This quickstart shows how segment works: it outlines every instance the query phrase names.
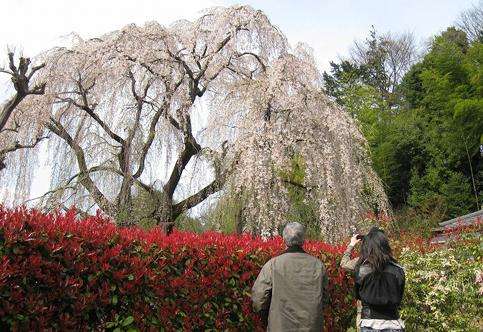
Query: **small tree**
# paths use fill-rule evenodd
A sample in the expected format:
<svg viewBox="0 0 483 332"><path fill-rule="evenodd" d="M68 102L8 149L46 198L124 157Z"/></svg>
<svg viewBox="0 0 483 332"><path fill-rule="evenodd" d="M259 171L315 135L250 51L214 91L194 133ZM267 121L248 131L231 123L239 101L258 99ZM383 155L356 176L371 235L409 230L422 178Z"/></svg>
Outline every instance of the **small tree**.
<svg viewBox="0 0 483 332"><path fill-rule="evenodd" d="M351 63L357 65L361 74L362 82L377 89L382 99L391 107L397 105L400 100L400 94L397 88L402 79L411 66L417 59L417 50L413 35L409 33L395 35L390 33L378 35L375 29L371 29L369 37L363 41L355 41L351 51Z"/></svg>

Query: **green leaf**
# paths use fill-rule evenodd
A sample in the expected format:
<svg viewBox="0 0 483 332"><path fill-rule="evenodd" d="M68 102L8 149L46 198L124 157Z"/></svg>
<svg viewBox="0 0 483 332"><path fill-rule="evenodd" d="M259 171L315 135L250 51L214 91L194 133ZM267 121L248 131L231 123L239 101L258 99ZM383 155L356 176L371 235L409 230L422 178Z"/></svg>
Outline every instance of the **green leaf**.
<svg viewBox="0 0 483 332"><path fill-rule="evenodd" d="M21 321L26 320L26 317L25 316L21 314L18 314L17 313L16 318Z"/></svg>
<svg viewBox="0 0 483 332"><path fill-rule="evenodd" d="M121 329L118 327L114 329L113 332L121 332Z"/></svg>
<svg viewBox="0 0 483 332"><path fill-rule="evenodd" d="M160 321L155 317L152 317L150 321L151 324L158 326L160 325Z"/></svg>
<svg viewBox="0 0 483 332"><path fill-rule="evenodd" d="M132 281L133 279L134 281L134 277L132 274L128 276L128 280Z"/></svg>
<svg viewBox="0 0 483 332"><path fill-rule="evenodd" d="M115 305L118 303L118 299L117 295L114 295L112 298L112 304Z"/></svg>
<svg viewBox="0 0 483 332"><path fill-rule="evenodd" d="M106 328L112 328L117 324L114 322L109 322L106 324Z"/></svg>
<svg viewBox="0 0 483 332"><path fill-rule="evenodd" d="M134 320L133 316L129 316L125 318L122 323L122 326L126 327L127 326L133 323L134 321Z"/></svg>

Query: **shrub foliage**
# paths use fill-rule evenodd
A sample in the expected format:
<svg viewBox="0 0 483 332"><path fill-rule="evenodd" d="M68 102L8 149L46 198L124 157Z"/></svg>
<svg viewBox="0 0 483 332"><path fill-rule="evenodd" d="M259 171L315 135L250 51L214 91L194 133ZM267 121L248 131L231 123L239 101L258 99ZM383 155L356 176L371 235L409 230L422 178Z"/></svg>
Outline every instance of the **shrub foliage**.
<svg viewBox="0 0 483 332"><path fill-rule="evenodd" d="M249 294L252 285L261 267L271 257L282 251L282 240L278 238L265 242L249 236L228 236L213 232L200 235L186 232L175 232L167 238L159 229L118 228L101 215L77 221L74 212L46 215L34 210L19 209L14 211L0 208L0 313L2 329L23 330L154 330L158 331L187 330L261 330L261 320L252 310ZM351 278L337 267L343 248L330 246L320 242L307 242L306 250L324 261L330 277L329 294L331 301L324 311L326 329L332 331L345 330L354 315Z"/></svg>
<svg viewBox="0 0 483 332"><path fill-rule="evenodd" d="M260 317L251 310L250 289L262 265L283 250L282 240L277 238L267 241L247 235L235 236L212 232L200 234L176 231L170 236L165 236L160 229L119 228L100 215L81 220L76 219L74 210L64 214L43 214L37 211L24 209L8 210L0 207L0 330L95 330L120 331L195 331L206 330L255 331L263 329ZM481 326L483 280L481 240L477 237L470 239L461 238L447 247L429 246L427 240L401 233L401 239L393 238L392 243L406 271L406 289L401 313L409 331L441 331L452 330L477 331ZM326 331L344 331L355 322L355 305L352 293L353 281L338 266L344 247L328 245L322 242L308 241L305 245L306 251L318 257L325 263L329 275L328 304L324 311ZM478 225L475 234L482 230Z"/></svg>
<svg viewBox="0 0 483 332"><path fill-rule="evenodd" d="M483 289L482 246L480 239L473 239L469 240L459 239L460 242L452 245L422 254L418 251L402 250L401 261L405 268L407 280L403 308L401 314L406 321L407 331L481 331L483 324L481 308L483 308Z"/></svg>

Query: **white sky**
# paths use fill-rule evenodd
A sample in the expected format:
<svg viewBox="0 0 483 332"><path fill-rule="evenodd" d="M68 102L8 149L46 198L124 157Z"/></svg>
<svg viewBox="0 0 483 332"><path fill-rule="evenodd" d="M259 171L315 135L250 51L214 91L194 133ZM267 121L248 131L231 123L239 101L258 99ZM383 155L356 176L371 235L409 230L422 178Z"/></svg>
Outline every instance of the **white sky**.
<svg viewBox="0 0 483 332"><path fill-rule="evenodd" d="M327 70L329 61L344 55L354 40L364 38L373 24L379 32L413 32L419 42L426 42L428 38L453 24L461 11L477 4L476 0L333 0L248 0L243 2L263 11L286 35L290 43L305 42L314 49L315 56L321 70ZM119 28L130 23L142 24L147 21L155 20L166 26L178 19L194 19L203 8L220 5L226 6L240 3L239 1L225 0L56 0L0 0L0 65L5 64L7 47L21 52L26 56L34 56L42 51L61 44L71 32L75 32L86 38L94 37ZM46 191L48 170L40 170L33 187L32 196L37 196ZM7 76L3 74L0 78L0 105L8 95Z"/></svg>
<svg viewBox="0 0 483 332"><path fill-rule="evenodd" d="M292 45L299 41L308 43L314 49L316 57L321 69L328 69L328 61L337 59L337 55L344 55L353 40L365 37L372 24L379 31L412 32L422 41L452 24L461 11L476 4L478 0L299 0L248 0L243 2L264 11L274 24L278 25L287 36ZM204 8L219 5L233 5L241 2L229 0L40 0L1 0L0 5L0 52L9 46L23 51L25 55L31 56L61 43L62 37L76 31L83 37L93 37L119 28L130 23L142 24L147 21L155 20L166 25L178 19L194 18ZM0 55L0 64L5 59Z"/></svg>

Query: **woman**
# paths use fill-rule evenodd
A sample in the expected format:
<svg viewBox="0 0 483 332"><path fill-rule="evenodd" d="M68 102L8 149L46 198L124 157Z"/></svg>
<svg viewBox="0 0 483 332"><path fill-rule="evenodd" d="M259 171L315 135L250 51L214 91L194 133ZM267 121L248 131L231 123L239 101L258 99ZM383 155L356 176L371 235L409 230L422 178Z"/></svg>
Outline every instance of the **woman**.
<svg viewBox="0 0 483 332"><path fill-rule="evenodd" d="M356 296L360 303L358 303L358 316L357 325L361 332L372 331L380 331L389 332L404 331L404 323L399 317L399 307L401 303L404 290L405 281L405 277L403 268L397 264L396 260L392 257L392 251L387 238L383 231L375 227L373 227L366 236L354 235L341 261L341 266L347 270L351 270L355 272L355 290ZM350 256L355 245L362 241L360 257L351 260Z"/></svg>

